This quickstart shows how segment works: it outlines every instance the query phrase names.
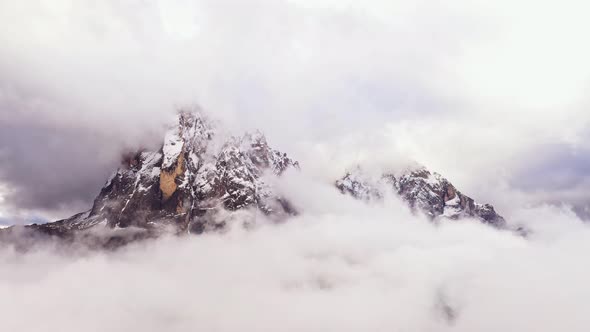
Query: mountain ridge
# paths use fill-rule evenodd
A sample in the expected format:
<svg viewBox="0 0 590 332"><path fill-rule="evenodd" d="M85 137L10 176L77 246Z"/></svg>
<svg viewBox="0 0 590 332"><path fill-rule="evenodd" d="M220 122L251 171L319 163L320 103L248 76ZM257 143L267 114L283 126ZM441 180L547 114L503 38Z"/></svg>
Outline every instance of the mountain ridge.
<svg viewBox="0 0 590 332"><path fill-rule="evenodd" d="M160 148L155 150L143 149L123 155L122 165L106 182L89 210L55 222L27 226L28 230L60 238L75 238L75 234L100 227L113 230L131 228L140 230L142 235L134 235L133 239L155 237L164 232L179 234L194 234L223 229L230 220L232 213L243 210L261 213L272 220L279 221L284 220L298 213L286 197L282 196L266 179L270 177L279 177L288 169L300 169L300 164L285 153L271 148L261 131L247 132L241 135L223 135L220 124L197 111L179 111L175 121L166 132ZM490 204L479 204L456 189L447 179L420 166L409 169L399 174L385 172L376 180L368 180L360 166L336 181L333 186L341 192L366 201L382 199L388 190L402 198L414 212L426 214L431 220L474 218L498 228L504 228L506 224ZM241 214L241 223L245 225L253 221ZM125 238L114 241L125 243Z"/></svg>

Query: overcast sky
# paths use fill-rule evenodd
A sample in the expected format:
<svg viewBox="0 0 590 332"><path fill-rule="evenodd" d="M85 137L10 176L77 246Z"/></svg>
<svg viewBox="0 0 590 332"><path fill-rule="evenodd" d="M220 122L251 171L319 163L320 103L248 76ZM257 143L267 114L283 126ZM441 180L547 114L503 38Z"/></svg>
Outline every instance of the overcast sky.
<svg viewBox="0 0 590 332"><path fill-rule="evenodd" d="M575 204L581 212L590 194L590 116L589 107L590 57L588 6L586 1L478 0L440 1L252 0L164 0L160 1L0 0L0 222L26 222L33 218L59 218L89 208L102 183L117 166L121 152L129 147L152 144L160 139L161 127L177 106L198 104L236 129L262 128L272 144L301 160L303 167L315 168L329 180L349 162L375 156L383 159L403 157L413 159L446 176L468 195L493 204L508 216L516 206L546 202Z"/></svg>

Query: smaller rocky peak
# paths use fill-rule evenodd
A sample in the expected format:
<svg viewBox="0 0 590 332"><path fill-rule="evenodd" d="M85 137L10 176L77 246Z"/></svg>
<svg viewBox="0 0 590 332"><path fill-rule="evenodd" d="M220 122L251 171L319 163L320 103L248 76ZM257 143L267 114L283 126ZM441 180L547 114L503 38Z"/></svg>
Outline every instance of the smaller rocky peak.
<svg viewBox="0 0 590 332"><path fill-rule="evenodd" d="M396 194L414 211L423 213L432 219L449 219L454 220L469 217L478 219L485 223L501 228L506 226L503 218L497 214L491 205L477 203L471 198L463 194L452 184L440 174L429 171L426 167L419 165L396 171L385 171L380 177L370 176L358 165L349 171L340 179L335 182L335 186L343 193L365 201L382 200L386 191Z"/></svg>

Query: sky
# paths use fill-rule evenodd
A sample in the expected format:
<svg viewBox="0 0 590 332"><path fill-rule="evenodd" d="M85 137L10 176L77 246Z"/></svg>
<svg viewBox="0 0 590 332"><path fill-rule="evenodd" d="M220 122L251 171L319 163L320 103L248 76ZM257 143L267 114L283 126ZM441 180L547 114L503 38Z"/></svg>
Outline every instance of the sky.
<svg viewBox="0 0 590 332"><path fill-rule="evenodd" d="M259 128L266 133L271 144L299 160L303 166L331 181L352 163L378 156L381 160L401 158L413 159L446 176L461 190L480 201L492 203L507 216L523 206L545 203L574 205L576 211L585 211L590 179L588 89L590 78L590 46L584 41L590 26L584 15L589 8L585 1L455 1L449 5L433 1L333 1L329 0L173 1L14 1L0 0L0 218L4 224L58 219L89 208L100 187L117 166L124 150L159 144L163 125L177 108L198 105L236 130Z"/></svg>
<svg viewBox="0 0 590 332"><path fill-rule="evenodd" d="M0 226L54 220L88 209L103 183L119 164L123 152L141 147L158 148L165 125L179 107L199 107L235 132L257 128L265 132L269 143L299 161L302 170L286 173L273 183L301 213L278 226L261 216L246 230L241 226L244 211L230 214L228 230L195 237L176 237L136 243L116 251L90 251L42 242L26 253L0 245L0 327L10 331L280 331L418 331L422 332L503 331L587 331L590 269L586 263L590 244L590 119L588 90L590 82L589 5L586 1L478 0L435 1L245 0L0 0ZM336 191L332 183L354 164L385 166L412 159L445 176L461 191L480 202L491 203L511 226L521 225L529 231L527 238L469 220L433 223L414 213L395 196L368 205Z"/></svg>

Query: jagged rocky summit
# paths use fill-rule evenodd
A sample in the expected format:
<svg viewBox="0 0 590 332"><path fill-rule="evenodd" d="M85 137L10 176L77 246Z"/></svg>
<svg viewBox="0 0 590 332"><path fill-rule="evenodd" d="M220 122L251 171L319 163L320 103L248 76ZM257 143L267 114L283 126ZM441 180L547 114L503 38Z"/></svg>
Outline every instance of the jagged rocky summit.
<svg viewBox="0 0 590 332"><path fill-rule="evenodd" d="M270 147L261 132L247 133L239 137L222 135L215 122L196 112L179 112L176 123L166 132L161 148L156 151L140 151L126 155L121 166L108 180L95 200L91 210L57 222L36 226L39 230L58 235L74 230L85 230L97 225L104 225L110 228L126 228L130 226L146 229L169 227L179 232L197 233L223 227L227 219L227 211L250 209L273 218L283 218L295 212L286 200L276 193L266 180L266 176L278 176L289 168L298 168L298 164L285 154Z"/></svg>
<svg viewBox="0 0 590 332"><path fill-rule="evenodd" d="M264 135L258 131L240 136L226 135L219 124L197 111L184 111L179 113L165 135L160 148L154 151L142 150L124 155L121 166L105 183L90 210L53 223L28 225L24 231L34 233L34 237L47 235L74 240L81 238L97 247L116 247L134 240L155 237L164 232L199 234L206 231L222 229L233 220L247 225L260 215L276 220L283 220L297 213L288 200L273 188L271 180L289 169L299 169L299 164L284 153L270 147ZM399 195L414 211L424 213L434 220L470 217L500 228L505 226L505 220L496 213L491 205L478 203L461 193L445 178L422 167L415 167L400 173L386 172L377 179L369 179L360 167L349 172L334 184L343 193L364 200L379 200L389 192ZM0 231L0 242L18 230L11 228ZM100 236L92 235L98 231Z"/></svg>
<svg viewBox="0 0 590 332"><path fill-rule="evenodd" d="M397 172L385 172L376 179L370 176L359 166L349 172L343 177L336 181L336 186L343 194L349 194L358 199L369 201L382 199L387 194L392 193L397 195L410 206L413 211L422 213L434 220L442 220L447 219L456 220L462 218L475 218L484 223L503 229L506 225L504 218L499 215L491 205L477 203L471 198L458 191L453 184L439 174L431 172L423 166L416 165Z"/></svg>

